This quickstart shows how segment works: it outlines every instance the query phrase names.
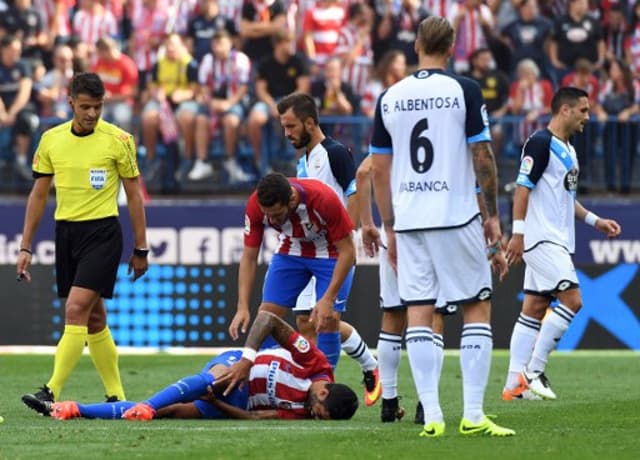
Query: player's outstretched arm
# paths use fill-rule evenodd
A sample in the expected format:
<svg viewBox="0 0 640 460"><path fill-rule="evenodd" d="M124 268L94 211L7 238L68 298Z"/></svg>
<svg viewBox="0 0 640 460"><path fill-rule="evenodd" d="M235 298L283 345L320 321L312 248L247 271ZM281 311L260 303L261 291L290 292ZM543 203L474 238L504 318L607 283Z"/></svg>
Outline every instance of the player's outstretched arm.
<svg viewBox="0 0 640 460"><path fill-rule="evenodd" d="M584 206L576 200L575 203L575 215L576 219L581 220L597 229L611 238L616 237L621 233L621 227L615 220L602 218L584 208Z"/></svg>

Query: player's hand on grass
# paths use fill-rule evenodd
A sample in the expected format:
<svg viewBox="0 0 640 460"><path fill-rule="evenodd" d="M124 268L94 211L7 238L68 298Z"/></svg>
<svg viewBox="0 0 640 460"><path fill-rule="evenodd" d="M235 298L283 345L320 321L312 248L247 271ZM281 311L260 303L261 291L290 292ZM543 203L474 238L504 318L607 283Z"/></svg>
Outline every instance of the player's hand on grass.
<svg viewBox="0 0 640 460"><path fill-rule="evenodd" d="M598 218L595 225L595 228L605 234L610 238L617 237L621 231L621 227L616 221L609 219Z"/></svg>
<svg viewBox="0 0 640 460"><path fill-rule="evenodd" d="M234 316L228 330L230 336L235 342L239 337L239 330L244 334L246 333L250 322L250 314L248 310L243 309L239 309Z"/></svg>
<svg viewBox="0 0 640 460"><path fill-rule="evenodd" d="M368 257L373 257L378 251L382 244L379 230L372 224L366 224L362 226L361 232L363 248Z"/></svg>
<svg viewBox="0 0 640 460"><path fill-rule="evenodd" d="M315 325L316 331L319 332L326 329L329 324L332 320L337 318L337 314L334 310L334 302L331 300L324 297L318 300L311 313L309 321L313 322Z"/></svg>
<svg viewBox="0 0 640 460"><path fill-rule="evenodd" d="M509 265L515 265L519 264L522 260L522 256L524 251L524 234L514 234L508 244L506 254L506 259Z"/></svg>
<svg viewBox="0 0 640 460"><path fill-rule="evenodd" d="M247 359L244 358L239 361L229 368L227 372L217 379L216 384L224 384L228 385L222 395L227 396L237 387L241 390L248 380L253 363Z"/></svg>

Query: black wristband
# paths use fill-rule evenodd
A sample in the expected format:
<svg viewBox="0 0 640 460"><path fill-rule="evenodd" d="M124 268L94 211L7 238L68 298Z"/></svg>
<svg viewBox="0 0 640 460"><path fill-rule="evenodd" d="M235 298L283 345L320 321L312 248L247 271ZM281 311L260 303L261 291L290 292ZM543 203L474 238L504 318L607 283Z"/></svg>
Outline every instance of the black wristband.
<svg viewBox="0 0 640 460"><path fill-rule="evenodd" d="M148 249L144 249L134 248L133 251L133 255L135 256L142 257L146 257L148 256L149 250Z"/></svg>
<svg viewBox="0 0 640 460"><path fill-rule="evenodd" d="M21 248L20 247L19 252L25 252L29 254L30 255L32 255L32 251L29 249L25 248Z"/></svg>

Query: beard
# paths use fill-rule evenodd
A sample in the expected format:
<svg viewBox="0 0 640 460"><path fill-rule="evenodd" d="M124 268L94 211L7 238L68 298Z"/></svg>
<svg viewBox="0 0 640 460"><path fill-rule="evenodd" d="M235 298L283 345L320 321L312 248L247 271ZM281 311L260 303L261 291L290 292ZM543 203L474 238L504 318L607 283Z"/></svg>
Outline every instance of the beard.
<svg viewBox="0 0 640 460"><path fill-rule="evenodd" d="M293 146L297 149L300 149L306 147L311 141L311 136L305 129L302 133L298 142L292 142Z"/></svg>

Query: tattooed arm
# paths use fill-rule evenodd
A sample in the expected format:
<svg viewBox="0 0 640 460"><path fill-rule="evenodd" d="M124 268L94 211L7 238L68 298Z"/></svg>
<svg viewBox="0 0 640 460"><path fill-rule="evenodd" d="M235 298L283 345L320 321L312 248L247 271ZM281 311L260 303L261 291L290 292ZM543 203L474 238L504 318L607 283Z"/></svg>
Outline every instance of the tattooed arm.
<svg viewBox="0 0 640 460"><path fill-rule="evenodd" d="M277 343L284 347L294 330L290 325L280 318L270 312L260 311L257 316L249 332L244 347L258 350L263 341L270 335L272 336Z"/></svg>
<svg viewBox="0 0 640 460"><path fill-rule="evenodd" d="M501 240L501 231L498 213L497 194L497 169L493 152L489 142L478 142L470 145L473 157L473 164L477 182L481 190L482 196L486 206L487 217L484 223L484 231L487 244L491 246L495 244Z"/></svg>

